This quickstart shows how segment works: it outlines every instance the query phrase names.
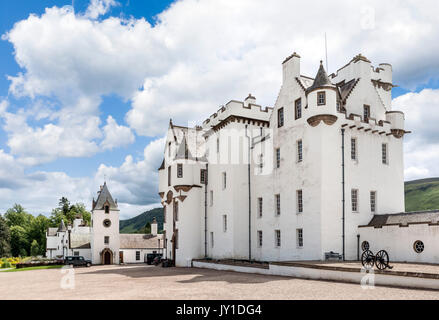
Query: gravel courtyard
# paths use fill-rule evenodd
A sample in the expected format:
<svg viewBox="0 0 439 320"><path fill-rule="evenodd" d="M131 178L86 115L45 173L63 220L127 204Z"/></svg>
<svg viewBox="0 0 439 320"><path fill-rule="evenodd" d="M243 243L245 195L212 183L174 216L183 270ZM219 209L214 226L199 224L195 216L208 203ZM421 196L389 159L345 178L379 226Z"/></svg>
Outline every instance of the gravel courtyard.
<svg viewBox="0 0 439 320"><path fill-rule="evenodd" d="M202 269L170 268L165 268L143 265L134 265L130 266L94 266L90 268L74 268L74 289L61 289L61 284L72 283L64 281L68 273L62 273L61 269L38 270L17 272L0 272L0 299L140 299L230 299L234 300L247 299L399 299L439 299L439 291L431 291L378 287L371 289L362 289L360 285L320 281L296 279L277 276L269 276Z"/></svg>

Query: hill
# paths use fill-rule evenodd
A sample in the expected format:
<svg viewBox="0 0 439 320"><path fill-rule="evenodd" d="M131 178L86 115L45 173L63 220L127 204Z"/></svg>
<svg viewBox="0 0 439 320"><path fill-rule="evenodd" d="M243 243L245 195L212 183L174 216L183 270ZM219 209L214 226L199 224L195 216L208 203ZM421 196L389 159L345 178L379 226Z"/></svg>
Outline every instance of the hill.
<svg viewBox="0 0 439 320"><path fill-rule="evenodd" d="M439 209L439 178L427 178L429 179L424 179L409 181L405 182L405 203L406 211L419 211L424 210ZM135 233L145 226L147 222L151 223L153 218L156 217L159 231L163 229L163 208L157 208L144 212L137 216L127 220L120 220L120 233Z"/></svg>
<svg viewBox="0 0 439 320"><path fill-rule="evenodd" d="M405 182L405 206L407 212L412 211L419 211L424 210L439 209L439 178L430 178L424 179L416 180Z"/></svg>
<svg viewBox="0 0 439 320"><path fill-rule="evenodd" d="M130 219L124 220L120 220L120 233L136 233L145 226L147 222L151 223L154 217L156 217L158 223L158 227L159 233L163 228L163 208L156 208L149 211L144 212L137 216Z"/></svg>

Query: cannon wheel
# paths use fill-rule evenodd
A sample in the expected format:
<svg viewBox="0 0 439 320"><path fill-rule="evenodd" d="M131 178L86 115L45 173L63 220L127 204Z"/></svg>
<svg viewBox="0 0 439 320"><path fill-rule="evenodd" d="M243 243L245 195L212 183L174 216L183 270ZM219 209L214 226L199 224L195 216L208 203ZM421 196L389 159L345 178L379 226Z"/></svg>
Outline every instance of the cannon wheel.
<svg viewBox="0 0 439 320"><path fill-rule="evenodd" d="M361 258L362 265L366 268L373 268L375 262L375 258L372 252L373 251L367 250L363 252Z"/></svg>
<svg viewBox="0 0 439 320"><path fill-rule="evenodd" d="M375 263L377 268L380 270L382 270L386 269L389 265L389 257L388 253L384 250L380 250L376 255Z"/></svg>

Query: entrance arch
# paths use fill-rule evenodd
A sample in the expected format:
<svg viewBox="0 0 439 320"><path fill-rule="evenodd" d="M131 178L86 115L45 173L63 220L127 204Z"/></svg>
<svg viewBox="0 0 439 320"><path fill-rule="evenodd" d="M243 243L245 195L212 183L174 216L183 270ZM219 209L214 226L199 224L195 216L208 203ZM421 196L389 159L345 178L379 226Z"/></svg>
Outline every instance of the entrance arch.
<svg viewBox="0 0 439 320"><path fill-rule="evenodd" d="M113 264L113 253L110 249L106 248L107 249L102 250L101 255L101 263L105 265L109 265Z"/></svg>

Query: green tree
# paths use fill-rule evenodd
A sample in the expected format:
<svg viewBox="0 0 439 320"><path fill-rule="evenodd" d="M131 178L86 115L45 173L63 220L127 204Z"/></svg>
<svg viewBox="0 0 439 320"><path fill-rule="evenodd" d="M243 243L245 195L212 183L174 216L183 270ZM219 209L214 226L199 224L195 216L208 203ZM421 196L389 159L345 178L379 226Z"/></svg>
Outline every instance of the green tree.
<svg viewBox="0 0 439 320"><path fill-rule="evenodd" d="M151 226L150 222L147 222L145 226L144 227L140 229L138 233L145 234L150 234L151 232Z"/></svg>
<svg viewBox="0 0 439 320"><path fill-rule="evenodd" d="M90 225L91 220L91 216L90 212L87 211L85 205L82 203L76 203L70 207L70 211L69 216L73 216L75 218L79 216L82 217L82 218L87 225Z"/></svg>
<svg viewBox="0 0 439 320"><path fill-rule="evenodd" d="M46 231L50 226L50 220L46 217L44 215L40 215L33 219L32 219L29 230L27 232L27 236L28 240L36 240L38 244L39 248L39 253L37 254L43 255L45 254L46 242Z"/></svg>
<svg viewBox="0 0 439 320"><path fill-rule="evenodd" d="M37 241L35 240L33 240L31 244L30 252L31 256L33 256L34 257L39 255L39 253L40 249Z"/></svg>
<svg viewBox="0 0 439 320"><path fill-rule="evenodd" d="M10 255L10 231L5 219L0 215L0 258L2 257L6 257Z"/></svg>
<svg viewBox="0 0 439 320"><path fill-rule="evenodd" d="M26 230L21 226L17 225L13 225L15 226L10 227L11 242L11 252L13 256L17 256L22 254L24 249L25 254L26 256L28 251L29 245L29 243Z"/></svg>
<svg viewBox="0 0 439 320"><path fill-rule="evenodd" d="M20 226L26 229L29 226L33 216L25 211L25 210L21 205L17 204L14 205L14 206L6 211L5 216L6 221L9 227L16 226Z"/></svg>

